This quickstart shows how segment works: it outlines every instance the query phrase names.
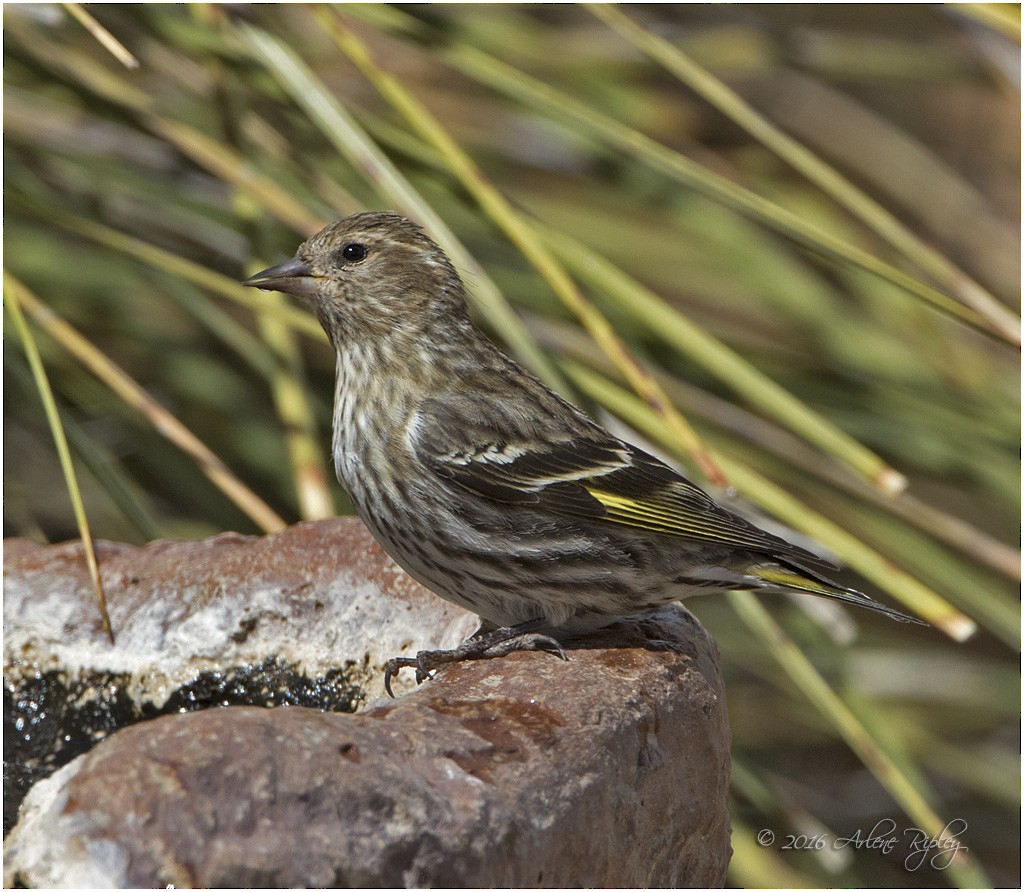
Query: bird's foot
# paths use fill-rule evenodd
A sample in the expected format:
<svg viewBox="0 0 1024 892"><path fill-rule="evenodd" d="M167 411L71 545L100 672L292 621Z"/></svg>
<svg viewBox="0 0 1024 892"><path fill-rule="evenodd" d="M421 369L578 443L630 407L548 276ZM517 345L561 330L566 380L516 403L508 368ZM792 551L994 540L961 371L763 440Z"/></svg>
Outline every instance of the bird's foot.
<svg viewBox="0 0 1024 892"><path fill-rule="evenodd" d="M501 627L488 632L479 632L451 650L420 650L415 657L398 657L389 659L385 667L384 686L389 696L394 697L391 687L391 680L404 668L415 668L417 685L429 678L434 670L446 665L467 660L487 659L503 656L518 650L538 650L547 652L564 660L568 659L561 644L550 636L538 633L537 629L546 627L545 621L536 619L508 627Z"/></svg>

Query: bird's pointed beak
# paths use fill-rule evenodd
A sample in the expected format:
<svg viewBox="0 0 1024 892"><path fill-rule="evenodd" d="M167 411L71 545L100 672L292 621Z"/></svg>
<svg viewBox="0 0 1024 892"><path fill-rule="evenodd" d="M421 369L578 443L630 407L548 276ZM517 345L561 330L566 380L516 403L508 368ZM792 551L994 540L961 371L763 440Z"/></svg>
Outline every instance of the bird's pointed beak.
<svg viewBox="0 0 1024 892"><path fill-rule="evenodd" d="M246 279L242 284L268 291L277 291L307 297L316 293L318 280L310 266L297 256L285 262L264 270Z"/></svg>

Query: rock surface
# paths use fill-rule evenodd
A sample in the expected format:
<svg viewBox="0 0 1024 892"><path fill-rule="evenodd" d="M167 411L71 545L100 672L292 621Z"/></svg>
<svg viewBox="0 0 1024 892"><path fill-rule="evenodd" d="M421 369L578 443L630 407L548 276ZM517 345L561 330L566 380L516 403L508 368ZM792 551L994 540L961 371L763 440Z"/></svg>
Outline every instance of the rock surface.
<svg viewBox="0 0 1024 892"><path fill-rule="evenodd" d="M103 633L80 542L42 547L25 539L4 541L4 830L6 834L29 787L119 728L158 715L223 705L301 705L336 711L354 711L360 703L383 692L381 670L387 658L431 647L452 647L476 629L476 617L428 593L390 561L358 519L349 517L295 525L277 534L258 538L229 533L201 541L158 541L141 548L101 541L97 547L116 646ZM396 691L415 687L408 673L396 683Z"/></svg>
<svg viewBox="0 0 1024 892"><path fill-rule="evenodd" d="M374 703L354 716L295 705L271 710L240 706L158 717L118 731L33 788L5 845L5 883L38 886L714 886L724 884L729 852L728 792L729 734L715 645L687 611L674 606L615 626L570 648L568 663L541 652L451 666L405 697ZM238 670L273 653L313 679L351 660L360 692L380 689L379 668L386 656L457 640L472 630L474 620L401 576L353 520L303 524L262 540L223 536L203 543L156 543L146 549L103 549L104 578L123 581L107 589L119 645L105 647L73 546L7 548L8 587L17 582L14 617L32 616L30 634L15 622L6 643L7 664L58 672L72 654L90 669L119 672L143 695L163 694L166 703L204 671ZM110 655L148 642L156 649L147 671L139 654ZM302 702L275 691L269 702ZM76 608L61 603L77 591Z"/></svg>

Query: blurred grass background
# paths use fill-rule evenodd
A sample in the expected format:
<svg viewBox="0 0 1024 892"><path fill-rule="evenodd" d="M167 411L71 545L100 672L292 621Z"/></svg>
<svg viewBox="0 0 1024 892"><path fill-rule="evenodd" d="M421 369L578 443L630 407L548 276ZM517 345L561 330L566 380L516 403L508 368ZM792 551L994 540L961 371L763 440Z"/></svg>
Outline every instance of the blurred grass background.
<svg viewBox="0 0 1024 892"><path fill-rule="evenodd" d="M739 509L777 519L825 544L850 567L843 580L930 620L930 630L796 599L707 598L691 606L720 643L734 737L732 883L741 887L1020 885L1019 6L384 6L33 5L4 7L5 305L25 313L55 395L94 536L131 542L268 529L350 508L327 466L334 361L312 319L276 297L240 288L241 277L284 259L321 224L364 208L396 208L424 222L465 274L481 324L546 379L620 433L660 450ZM14 331L4 352L5 534L55 542L80 535L22 339ZM907 870L907 827L937 834L959 819L965 851ZM895 853L830 843L894 820ZM784 852L785 837L822 835L826 848ZM777 837L769 847L755 840L764 827Z"/></svg>

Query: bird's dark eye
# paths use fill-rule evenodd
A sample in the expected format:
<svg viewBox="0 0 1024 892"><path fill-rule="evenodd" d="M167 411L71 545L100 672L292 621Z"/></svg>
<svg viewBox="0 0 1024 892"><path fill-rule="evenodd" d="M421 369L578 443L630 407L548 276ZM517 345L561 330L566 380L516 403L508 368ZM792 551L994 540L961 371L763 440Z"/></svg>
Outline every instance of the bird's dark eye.
<svg viewBox="0 0 1024 892"><path fill-rule="evenodd" d="M343 247L341 254L345 261L352 263L362 261L367 256L368 250L366 246L360 243L349 243Z"/></svg>

